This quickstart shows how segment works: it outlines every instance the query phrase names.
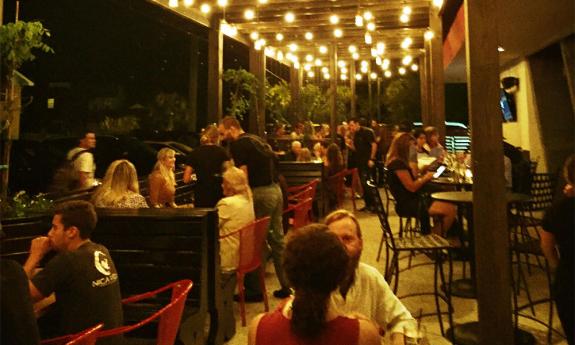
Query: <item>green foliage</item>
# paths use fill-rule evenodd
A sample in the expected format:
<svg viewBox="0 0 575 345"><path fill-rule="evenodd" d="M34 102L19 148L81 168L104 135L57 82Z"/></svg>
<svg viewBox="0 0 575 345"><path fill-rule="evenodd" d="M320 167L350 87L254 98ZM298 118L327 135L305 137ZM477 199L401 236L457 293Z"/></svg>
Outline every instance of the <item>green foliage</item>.
<svg viewBox="0 0 575 345"><path fill-rule="evenodd" d="M326 97L323 93L320 87L313 84L307 84L300 90L299 115L298 121L311 120L315 122L326 122L326 119L329 119L329 105Z"/></svg>
<svg viewBox="0 0 575 345"><path fill-rule="evenodd" d="M266 83L265 108L266 106L266 117L272 122L279 123L285 123L288 115L288 111L292 100L291 97L291 93L288 85L283 79L280 82L272 86Z"/></svg>
<svg viewBox="0 0 575 345"><path fill-rule="evenodd" d="M9 218L14 217L24 217L30 215L46 213L52 209L53 201L46 198L46 194L41 193L31 197L24 191L20 191L8 202L1 202L0 213L3 217Z"/></svg>
<svg viewBox="0 0 575 345"><path fill-rule="evenodd" d="M420 88L418 76L419 75L410 73L402 77L392 80L387 87L385 91L384 100L388 110L390 119L392 123L398 123L404 120L417 121L420 117L421 108L420 101Z"/></svg>
<svg viewBox="0 0 575 345"><path fill-rule="evenodd" d="M259 87L258 79L251 73L241 68L239 69L229 69L224 72L223 79L230 87L230 93L229 97L230 101L230 106L227 110L228 114L237 118L242 119L249 109L251 104L255 105L255 97Z"/></svg>
<svg viewBox="0 0 575 345"><path fill-rule="evenodd" d="M99 126L101 132L110 134L115 135L127 134L134 130L139 129L139 122L137 117L133 116L126 116L115 118L108 116L106 116Z"/></svg>
<svg viewBox="0 0 575 345"><path fill-rule="evenodd" d="M54 53L53 49L42 41L47 37L50 37L50 32L43 27L42 23L38 22L26 22L21 21L14 23L10 23L0 26L0 54L2 58L2 62L7 70L9 76L15 70L19 69L23 63L36 59L35 51L39 50L45 53Z"/></svg>
<svg viewBox="0 0 575 345"><path fill-rule="evenodd" d="M336 121L339 123L343 121L347 121L348 117L351 112L351 101L352 95L351 88L346 86L337 86L336 106L337 112L337 117Z"/></svg>

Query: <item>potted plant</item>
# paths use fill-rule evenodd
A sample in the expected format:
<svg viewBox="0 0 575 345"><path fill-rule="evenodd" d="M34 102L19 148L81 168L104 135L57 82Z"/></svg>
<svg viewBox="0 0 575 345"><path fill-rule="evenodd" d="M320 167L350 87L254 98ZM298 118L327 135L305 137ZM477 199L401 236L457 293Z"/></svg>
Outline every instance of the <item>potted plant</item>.
<svg viewBox="0 0 575 345"><path fill-rule="evenodd" d="M0 52L1 62L0 89L0 137L3 142L3 150L0 162L2 178L0 197L6 198L8 182L8 166L10 157L11 141L18 138L20 113L21 109L20 94L20 85L34 85L17 71L25 62L32 61L36 58L35 53L39 51L47 53L53 53L53 49L45 43L44 39L50 36L50 32L39 22L27 22L20 21L0 26Z"/></svg>

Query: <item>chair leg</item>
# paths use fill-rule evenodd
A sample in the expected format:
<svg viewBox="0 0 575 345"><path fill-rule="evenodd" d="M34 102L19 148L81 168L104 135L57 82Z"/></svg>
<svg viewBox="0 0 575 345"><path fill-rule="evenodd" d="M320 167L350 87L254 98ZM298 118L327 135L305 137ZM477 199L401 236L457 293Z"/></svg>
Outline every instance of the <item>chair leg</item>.
<svg viewBox="0 0 575 345"><path fill-rule="evenodd" d="M246 326L245 305L245 297L244 278L244 274L239 274L238 272L237 277L238 290L239 296L240 312L242 324L243 328L244 327Z"/></svg>
<svg viewBox="0 0 575 345"><path fill-rule="evenodd" d="M265 270L262 263L262 266L258 269L259 275L259 281L261 290L263 295L265 309L266 313L269 310L268 298L265 284Z"/></svg>
<svg viewBox="0 0 575 345"><path fill-rule="evenodd" d="M435 259L434 270L434 298L436 306L436 312L442 336L446 335L445 334L441 313L441 309L439 301L438 277L439 266L441 265L439 255L436 255Z"/></svg>
<svg viewBox="0 0 575 345"><path fill-rule="evenodd" d="M399 268L399 253L396 253L394 257L395 259L395 277L394 288L393 290L394 294L397 294L398 288L400 271Z"/></svg>
<svg viewBox="0 0 575 345"><path fill-rule="evenodd" d="M385 233L383 229L382 230L382 235L379 246L377 257L376 261L379 262L383 246L383 245L385 238Z"/></svg>

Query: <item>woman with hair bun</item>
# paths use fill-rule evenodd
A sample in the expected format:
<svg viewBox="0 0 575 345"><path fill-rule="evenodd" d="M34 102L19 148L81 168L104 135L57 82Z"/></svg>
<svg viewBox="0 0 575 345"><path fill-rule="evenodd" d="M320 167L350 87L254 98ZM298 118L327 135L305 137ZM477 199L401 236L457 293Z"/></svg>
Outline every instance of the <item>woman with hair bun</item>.
<svg viewBox="0 0 575 345"><path fill-rule="evenodd" d="M150 202L153 207L158 208L169 207L176 208L178 207L175 202L176 181L174 172L175 166L175 151L169 148L164 147L157 152L157 161L152 172L148 177Z"/></svg>
<svg viewBox="0 0 575 345"><path fill-rule="evenodd" d="M248 343L252 345L355 345L380 345L380 338L377 329L369 320L340 315L330 303L330 294L335 291L346 276L346 269L351 263L344 246L334 234L328 232L327 226L319 224L312 224L301 228L290 235L283 254L283 265L286 276L295 291L295 296L288 299L273 312L257 316L250 325Z"/></svg>

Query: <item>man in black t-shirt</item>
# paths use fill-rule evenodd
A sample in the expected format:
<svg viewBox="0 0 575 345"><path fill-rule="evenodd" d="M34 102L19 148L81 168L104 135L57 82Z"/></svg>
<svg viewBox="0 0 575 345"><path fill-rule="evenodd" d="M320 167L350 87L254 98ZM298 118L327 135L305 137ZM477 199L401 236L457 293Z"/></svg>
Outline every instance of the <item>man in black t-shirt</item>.
<svg viewBox="0 0 575 345"><path fill-rule="evenodd" d="M285 298L292 293L284 276L281 261L284 247L282 218L283 208L283 199L281 190L276 177L276 168L277 158L269 145L260 137L245 133L236 119L228 116L221 120L218 127L222 139L230 142L229 148L234 164L246 173L252 190L254 203L254 209L257 220L270 215L270 228L268 232L267 241L271 249L274 265L281 289L274 291L274 296L278 298ZM257 274L248 274L245 281L246 293L246 301L258 301L263 299L259 286Z"/></svg>
<svg viewBox="0 0 575 345"><path fill-rule="evenodd" d="M377 149L377 145L374 133L372 129L365 127L365 119L351 119L349 122L349 129L354 134L353 139L353 146L351 149L354 153L355 161L360 177L361 182L364 190L364 195L365 207L359 211L366 211L370 212L374 210L373 206L374 204L372 199L369 194L365 192L367 189L367 181L371 179L371 169L375 166Z"/></svg>
<svg viewBox="0 0 575 345"><path fill-rule="evenodd" d="M103 246L90 241L90 236L97 222L97 218L93 205L85 201L71 201L61 204L55 211L52 222L52 227L47 237L39 237L32 240L29 257L23 267L29 279L29 290L33 301L37 301L55 293L56 301L53 311L44 317L50 317L50 324L54 324L55 328L50 336L76 333L102 322L105 329L115 328L123 325L121 298L118 275L108 250ZM34 274L38 264L47 253L54 249L58 254L38 273ZM116 344L120 339L106 338L98 342L104 344Z"/></svg>

